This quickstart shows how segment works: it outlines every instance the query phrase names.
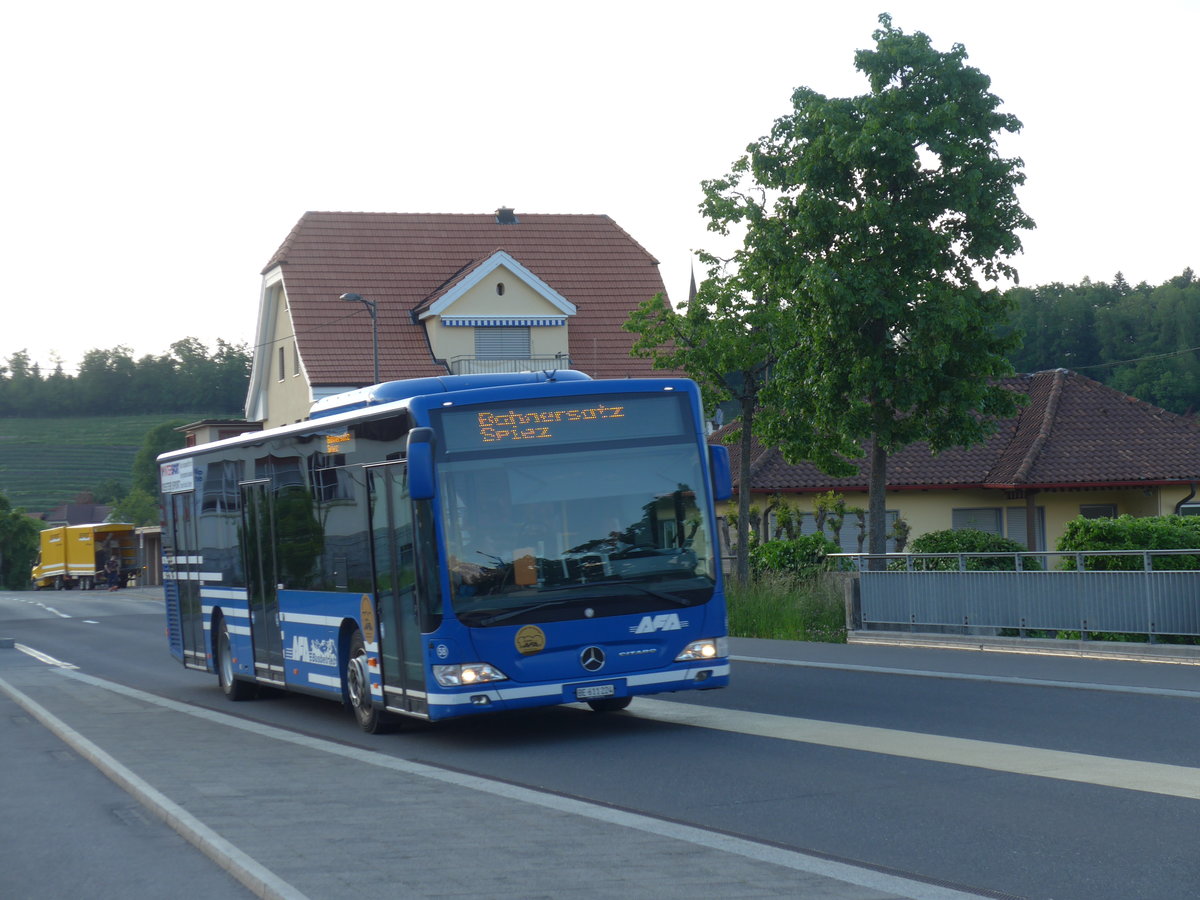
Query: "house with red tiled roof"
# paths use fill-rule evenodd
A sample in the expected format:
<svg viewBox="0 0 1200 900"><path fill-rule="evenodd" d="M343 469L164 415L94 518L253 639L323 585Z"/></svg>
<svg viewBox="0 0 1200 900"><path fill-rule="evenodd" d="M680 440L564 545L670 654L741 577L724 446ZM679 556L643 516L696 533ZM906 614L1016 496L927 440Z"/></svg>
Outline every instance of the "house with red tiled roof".
<svg viewBox="0 0 1200 900"><path fill-rule="evenodd" d="M1068 522L1080 516L1200 514L1200 427L1195 418L1170 413L1073 372L1061 369L1007 378L1004 385L1028 398L1018 416L1002 421L987 441L969 448L953 448L934 457L925 443L912 444L889 457L887 504L889 523L901 517L911 527L911 538L933 530L974 528L1006 536L1034 549L1053 549ZM781 500L803 515L804 532L814 531L814 496L831 490L843 496L848 507L866 508L869 448L856 475L834 479L809 463L789 464L778 450L754 443L749 488L759 511ZM839 536L844 550L858 551L857 517L847 516ZM739 469L737 444L730 445L735 480ZM727 426L712 437L719 442L732 426ZM736 510L736 497L728 508Z"/></svg>
<svg viewBox="0 0 1200 900"><path fill-rule="evenodd" d="M657 376L649 360L629 357L633 336L620 328L637 305L664 290L656 259L607 215L522 214L505 207L486 215L306 212L264 268L253 368L246 407L247 419L267 427L305 419L313 401L373 382L377 356L380 381L453 374L575 368L597 377Z"/></svg>

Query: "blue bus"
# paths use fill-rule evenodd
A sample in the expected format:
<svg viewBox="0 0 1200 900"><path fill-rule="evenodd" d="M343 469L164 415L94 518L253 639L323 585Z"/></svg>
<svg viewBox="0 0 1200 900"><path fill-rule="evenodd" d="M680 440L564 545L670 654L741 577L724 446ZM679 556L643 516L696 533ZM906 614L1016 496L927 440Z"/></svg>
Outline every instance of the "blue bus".
<svg viewBox="0 0 1200 900"><path fill-rule="evenodd" d="M248 699L264 686L340 699L369 733L407 719L432 721L502 710L581 702L598 711L623 709L638 694L723 687L729 682L727 628L712 501L731 494L728 454L706 443L698 387L687 379L593 380L578 371L439 377L385 383L318 401L306 421L166 453L159 457L163 503L164 579L170 652L187 667L212 672L230 700Z"/></svg>

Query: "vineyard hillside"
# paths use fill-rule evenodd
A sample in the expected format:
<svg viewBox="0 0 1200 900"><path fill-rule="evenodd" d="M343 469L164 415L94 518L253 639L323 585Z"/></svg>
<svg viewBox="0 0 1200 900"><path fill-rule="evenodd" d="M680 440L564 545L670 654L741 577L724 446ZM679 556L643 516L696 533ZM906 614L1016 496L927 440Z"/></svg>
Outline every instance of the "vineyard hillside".
<svg viewBox="0 0 1200 900"><path fill-rule="evenodd" d="M204 413L55 418L0 418L0 492L17 508L23 508L30 514L44 513L61 504L72 501L82 492L91 490L106 480L115 479L129 486L134 459L148 431L167 421L193 422L207 417Z"/></svg>

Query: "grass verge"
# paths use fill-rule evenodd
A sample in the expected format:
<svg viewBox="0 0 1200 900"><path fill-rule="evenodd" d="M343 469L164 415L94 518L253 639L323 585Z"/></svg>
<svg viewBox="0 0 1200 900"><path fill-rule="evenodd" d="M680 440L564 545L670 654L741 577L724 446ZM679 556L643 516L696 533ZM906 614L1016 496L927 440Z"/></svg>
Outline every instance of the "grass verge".
<svg viewBox="0 0 1200 900"><path fill-rule="evenodd" d="M824 576L806 579L774 573L769 573L742 586L729 579L726 584L730 636L841 643L846 641L845 613L841 588Z"/></svg>

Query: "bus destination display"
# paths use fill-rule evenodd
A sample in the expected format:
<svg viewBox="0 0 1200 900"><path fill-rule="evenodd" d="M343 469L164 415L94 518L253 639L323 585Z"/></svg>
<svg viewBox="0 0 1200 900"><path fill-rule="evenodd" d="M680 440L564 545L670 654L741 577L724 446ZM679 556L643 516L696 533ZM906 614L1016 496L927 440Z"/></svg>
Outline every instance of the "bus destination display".
<svg viewBox="0 0 1200 900"><path fill-rule="evenodd" d="M479 449L589 442L600 442L681 434L683 420L679 397L653 395L642 397L626 397L611 402L600 399L576 398L571 404L508 404L501 407L444 410L441 415L446 451L452 453Z"/></svg>

